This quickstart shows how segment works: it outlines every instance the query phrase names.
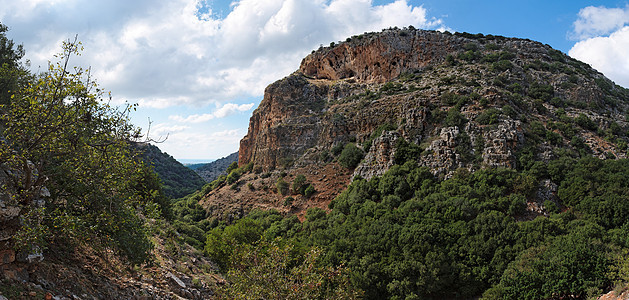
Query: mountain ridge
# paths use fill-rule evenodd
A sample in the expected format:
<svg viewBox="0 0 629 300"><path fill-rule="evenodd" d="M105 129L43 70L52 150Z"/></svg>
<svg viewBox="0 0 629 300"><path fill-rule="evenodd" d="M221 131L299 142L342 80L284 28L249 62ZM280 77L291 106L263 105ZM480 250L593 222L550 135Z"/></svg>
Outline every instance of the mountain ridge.
<svg viewBox="0 0 629 300"><path fill-rule="evenodd" d="M564 150L577 154L584 151L600 158L627 158L627 119L623 112L627 111L629 91L617 85L589 66L541 43L530 40L479 34L458 33L454 34L404 28L392 29L351 37L345 42L321 48L303 59L299 70L267 87L264 98L250 119L248 133L240 142L239 165L251 163L260 171L270 172L270 179L264 180L255 175L239 181L253 180L263 187L273 187L281 170L291 176L299 175L294 170L312 169L305 174L317 191L327 191L327 197L311 201L302 198L297 211L302 212L311 205L323 207L341 191L328 191L330 181L346 182L357 175L366 178L382 174L395 164L398 143L410 143L419 146L418 164L429 168L432 173L442 178L449 178L459 169L474 171L488 167L524 168L537 160L548 161ZM326 176L318 175L318 166L335 163L340 151L346 144L354 144L363 154L361 161L346 175L336 172L324 172ZM234 191L209 193L204 201L223 203ZM282 196L277 194L259 205L284 210ZM246 189L238 189L237 194L248 206L255 207L255 196ZM544 209L536 204L535 208L539 213Z"/></svg>

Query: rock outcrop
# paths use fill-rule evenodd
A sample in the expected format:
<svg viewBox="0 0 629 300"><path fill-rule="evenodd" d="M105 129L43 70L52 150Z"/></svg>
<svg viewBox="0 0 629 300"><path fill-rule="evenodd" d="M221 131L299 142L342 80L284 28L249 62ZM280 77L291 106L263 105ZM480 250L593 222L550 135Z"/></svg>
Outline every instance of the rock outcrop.
<svg viewBox="0 0 629 300"><path fill-rule="evenodd" d="M399 138L419 146L421 154L413 158L419 165L428 167L437 177L448 178L458 169L474 170L497 167L518 168L527 163L528 152L537 160L548 161L561 149L575 152L586 151L602 158L624 158L627 154L627 123L623 114L629 106L629 91L615 84L587 65L571 58L547 45L527 40L486 35L455 34L409 29L388 29L378 33L372 33L351 37L345 42L321 48L304 58L299 69L294 73L268 86L262 101L251 117L247 135L241 140L238 159L240 166L251 163L260 171L282 170L291 174L295 169L331 163L345 144L354 143L367 152L352 174L368 178L382 174L393 165ZM221 203L219 198L232 197L223 193L211 193L205 198L205 203Z"/></svg>
<svg viewBox="0 0 629 300"><path fill-rule="evenodd" d="M439 32L416 30L386 32L382 34L369 34L358 36L350 42L342 43L335 47L324 48L303 59L299 71L306 76L318 79L335 80L353 78L359 82L382 83L393 80L403 73L421 69L444 60L446 56L462 46L465 40L451 35L446 35Z"/></svg>

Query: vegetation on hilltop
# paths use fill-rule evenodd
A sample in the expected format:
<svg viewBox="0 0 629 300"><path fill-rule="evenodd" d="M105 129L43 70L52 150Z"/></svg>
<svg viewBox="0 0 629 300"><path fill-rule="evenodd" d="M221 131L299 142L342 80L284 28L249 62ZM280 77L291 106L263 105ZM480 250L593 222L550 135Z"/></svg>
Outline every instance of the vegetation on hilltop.
<svg viewBox="0 0 629 300"><path fill-rule="evenodd" d="M192 193L200 189L206 182L194 171L186 167L180 163L171 156L163 152L157 147L148 143L144 143L135 145L141 153L145 163L153 167L154 171L158 174L164 195L174 199L183 197Z"/></svg>

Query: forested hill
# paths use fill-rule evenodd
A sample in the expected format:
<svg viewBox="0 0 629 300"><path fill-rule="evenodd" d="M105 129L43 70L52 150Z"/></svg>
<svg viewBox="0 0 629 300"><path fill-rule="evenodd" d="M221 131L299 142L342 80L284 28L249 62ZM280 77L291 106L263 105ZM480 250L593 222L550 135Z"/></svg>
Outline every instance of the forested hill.
<svg viewBox="0 0 629 300"><path fill-rule="evenodd" d="M194 169L195 172L200 176L207 182L212 182L221 175L226 175L227 168L234 162L238 162L238 151L227 156L212 162L203 165Z"/></svg>
<svg viewBox="0 0 629 300"><path fill-rule="evenodd" d="M135 145L141 152L143 158L147 164L152 165L160 180L162 185L162 189L165 195L172 198L179 198L192 193L200 189L206 182L194 171L186 167L171 156L161 151L158 147L148 143L136 143Z"/></svg>

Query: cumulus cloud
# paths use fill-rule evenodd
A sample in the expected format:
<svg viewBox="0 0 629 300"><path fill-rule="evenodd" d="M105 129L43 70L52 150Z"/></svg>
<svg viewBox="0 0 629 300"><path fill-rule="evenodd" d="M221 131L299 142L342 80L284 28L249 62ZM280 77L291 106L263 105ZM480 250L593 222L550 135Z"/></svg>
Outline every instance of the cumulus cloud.
<svg viewBox="0 0 629 300"><path fill-rule="evenodd" d="M367 31L377 31L387 27L412 25L419 28L436 28L442 25L440 20L429 18L424 7L411 5L405 0L399 0L385 5L375 5L369 0L240 0L232 3L232 11L222 19L211 12L211 2L199 0L172 0L104 1L70 0L45 1L37 0L20 1L0 0L0 19L11 27L10 36L18 42L23 42L34 67L45 66L54 53L58 52L60 42L77 34L87 50L76 62L82 65L91 65L94 74L104 88L114 91L114 95L147 107L163 108L175 105L206 105L210 103L223 103L235 98L262 95L265 85L294 71L303 56L321 45Z"/></svg>
<svg viewBox="0 0 629 300"><path fill-rule="evenodd" d="M575 44L569 52L570 56L588 63L593 67L598 70L617 83L625 87L629 87L629 53L627 49L629 49L629 26L626 26L606 37L597 37L584 40Z"/></svg>
<svg viewBox="0 0 629 300"><path fill-rule="evenodd" d="M578 18L574 23L574 37L580 39L569 51L570 56L583 61L589 64L594 68L603 73L618 84L629 88L629 46L629 23L629 6L622 8L617 8L595 7L590 6L583 9L579 12Z"/></svg>
<svg viewBox="0 0 629 300"><path fill-rule="evenodd" d="M574 31L572 35L573 39L581 40L604 35L607 35L623 27L624 25L629 24L629 5L624 8L613 8L588 6L580 10L578 14L578 18L574 23Z"/></svg>
<svg viewBox="0 0 629 300"><path fill-rule="evenodd" d="M238 147L240 140L246 131L245 129L231 129L222 131L210 133L182 132L170 135L166 142L158 145L161 150L170 154L177 153L182 149L189 149L186 151L197 155L182 155L178 158L207 158L209 157L198 154L209 153L213 154L209 158L216 158L227 156L235 151Z"/></svg>
<svg viewBox="0 0 629 300"><path fill-rule="evenodd" d="M200 123L208 121L217 118L223 118L234 114L238 112L242 112L250 110L254 105L254 103L237 105L233 103L227 103L218 109L214 112L209 114L196 114L185 117L178 115L169 116L169 119L179 122L188 123Z"/></svg>

